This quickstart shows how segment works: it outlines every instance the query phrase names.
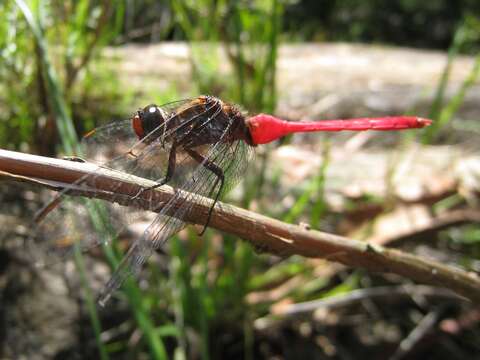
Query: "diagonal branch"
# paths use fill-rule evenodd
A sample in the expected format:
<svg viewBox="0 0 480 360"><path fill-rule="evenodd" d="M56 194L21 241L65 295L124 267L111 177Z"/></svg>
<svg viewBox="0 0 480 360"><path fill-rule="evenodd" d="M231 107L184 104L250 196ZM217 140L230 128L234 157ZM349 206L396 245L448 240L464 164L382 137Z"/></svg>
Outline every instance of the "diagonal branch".
<svg viewBox="0 0 480 360"><path fill-rule="evenodd" d="M308 229L301 226L289 224L240 208L222 203L217 203L213 212L210 223L211 227L233 234L252 243L255 247L280 256L289 256L295 254L315 258L324 258L352 267L361 267L373 272L395 273L420 283L447 288L475 302L480 302L480 277L472 273L400 251L366 243L331 234ZM70 188L75 195L99 198L108 201L116 201L123 205L132 205L146 208L152 198L160 206L169 200L177 190L167 186L160 187L151 192L144 192L133 205L131 197L137 194L141 188L152 186L154 182L117 171L101 168L96 165L42 157L4 150L0 150L0 178L39 184L55 190ZM196 224L203 224L208 215L210 203L202 201L194 204L184 220ZM91 187L87 178L81 186L75 185L75 181L91 173L96 170L95 188ZM182 201L178 201L175 206L181 206ZM115 195L110 191L114 187Z"/></svg>

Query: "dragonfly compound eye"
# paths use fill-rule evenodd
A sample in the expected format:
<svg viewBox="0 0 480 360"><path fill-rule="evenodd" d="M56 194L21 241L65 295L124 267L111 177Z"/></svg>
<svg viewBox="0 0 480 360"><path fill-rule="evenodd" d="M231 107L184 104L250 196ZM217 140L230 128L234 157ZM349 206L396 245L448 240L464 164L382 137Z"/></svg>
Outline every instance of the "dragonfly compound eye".
<svg viewBox="0 0 480 360"><path fill-rule="evenodd" d="M168 114L160 107L154 104L151 104L138 111L132 120L132 125L135 132L139 139L143 139L147 135L164 124L168 116Z"/></svg>

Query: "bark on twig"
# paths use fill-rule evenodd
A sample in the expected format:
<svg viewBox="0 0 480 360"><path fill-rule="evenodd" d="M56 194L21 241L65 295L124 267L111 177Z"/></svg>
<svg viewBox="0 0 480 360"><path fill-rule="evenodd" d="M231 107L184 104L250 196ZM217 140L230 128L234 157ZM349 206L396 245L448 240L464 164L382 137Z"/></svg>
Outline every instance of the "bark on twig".
<svg viewBox="0 0 480 360"><path fill-rule="evenodd" d="M418 282L447 288L475 302L480 302L480 277L472 273L400 251L366 243L327 233L307 229L301 226L289 224L243 209L222 203L217 203L211 218L210 226L237 236L252 243L255 247L281 256L300 255L307 257L328 259L352 267L361 267L374 272L395 273ZM14 180L32 182L58 190L73 186L76 195L100 198L109 201L116 201L126 205L131 205L131 196L137 194L141 188L154 184L152 181L96 166L90 163L82 163L36 156L15 152L0 150L0 175ZM145 200L152 198L159 205L169 200L177 190L163 186L150 193L144 192L135 206L147 206L148 202L142 202L142 196ZM208 215L210 202L201 201L193 205L185 220L195 224L203 224ZM74 182L93 171L97 171L94 189L88 187L88 180L81 186L75 186ZM115 195L110 192L111 188L115 188ZM126 195L119 198L118 194Z"/></svg>

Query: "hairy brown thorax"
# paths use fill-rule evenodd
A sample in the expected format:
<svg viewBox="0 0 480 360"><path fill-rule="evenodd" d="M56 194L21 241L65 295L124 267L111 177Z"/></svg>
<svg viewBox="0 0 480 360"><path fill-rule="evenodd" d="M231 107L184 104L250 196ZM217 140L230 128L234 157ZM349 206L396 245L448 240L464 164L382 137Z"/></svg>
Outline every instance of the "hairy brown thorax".
<svg viewBox="0 0 480 360"><path fill-rule="evenodd" d="M245 117L236 106L225 102L215 97L206 95L198 97L192 100L181 103L168 109L152 104L138 110L132 119L132 125L139 139L150 138L145 140L149 142L165 135L165 140L174 140L177 144L191 148L208 144L213 144L219 141L224 142L232 142L236 140L241 140L251 146L255 146L245 122Z"/></svg>

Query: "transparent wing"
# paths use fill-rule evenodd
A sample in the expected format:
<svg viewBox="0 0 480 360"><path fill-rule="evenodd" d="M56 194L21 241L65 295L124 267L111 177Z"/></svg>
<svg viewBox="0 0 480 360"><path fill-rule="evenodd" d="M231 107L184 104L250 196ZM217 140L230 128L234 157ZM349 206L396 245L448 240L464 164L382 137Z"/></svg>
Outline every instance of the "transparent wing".
<svg viewBox="0 0 480 360"><path fill-rule="evenodd" d="M34 254L37 265L51 265L61 262L72 253L74 244L78 244L83 251L87 250L102 244L107 244L119 235L125 235L125 231L131 223L141 220L146 215L133 208L123 208L117 204L104 202L96 199L85 199L71 195L71 189L67 189L55 194L53 199L41 211L41 221L36 221L35 235L28 244L33 247L29 253ZM130 119L114 122L97 128L86 137L82 142L86 158L91 162L98 164L98 168L105 167L112 168L133 167L127 152L139 142L132 128ZM90 209L102 202L110 220L109 226L118 229L114 232L96 232L96 225L90 214ZM97 177L96 170L73 183L72 188L80 187L87 183L94 184ZM165 165L159 164L159 174ZM115 190L113 186L111 191Z"/></svg>
<svg viewBox="0 0 480 360"><path fill-rule="evenodd" d="M82 145L86 158L103 166L119 170L124 170L129 167L129 162L132 161L130 152L141 152L146 146L146 140L148 140L148 135L145 139L139 140L133 128L131 119L116 121L96 128L86 134L82 140ZM164 113L171 115L167 121L157 129L151 132L161 132L163 127L167 127L170 121L175 120L176 110L181 109L188 109L187 105L192 102L192 99L184 99L164 104L160 106Z"/></svg>
<svg viewBox="0 0 480 360"><path fill-rule="evenodd" d="M163 206L155 219L139 239L134 242L119 266L105 287L99 299L100 304L105 304L111 295L125 280L130 275L137 276L140 272L143 265L156 249L160 248L168 239L182 229L186 224L185 217L195 204L211 203L211 197L215 198L220 191L225 192L235 184L243 173L251 155L251 148L243 142L237 141L230 143L222 142L223 136L203 154L203 161L184 182L181 187L185 192L178 192L168 203ZM222 170L226 180L223 184L218 180L218 176L205 165L213 164Z"/></svg>
<svg viewBox="0 0 480 360"><path fill-rule="evenodd" d="M46 208L54 210L45 210L42 216L47 215L38 224L31 243L42 251L31 252L38 255L37 263L51 264L61 261L66 255L71 254L73 243L80 243L81 248L86 250L99 245L109 243L115 236L115 231L106 235L102 232L96 231L96 225L89 214L90 210L85 206L89 204L102 203L113 228L117 229L116 233L126 232L126 228L133 223L146 218L145 214L137 209L95 199L85 200L71 195L71 189L66 189L56 195ZM114 122L97 128L86 136L82 142L87 158L95 163L99 164L97 168L108 168L155 181L164 177L166 171L168 156L171 146L170 142L162 143L157 140L149 143L139 140L132 127L131 120L123 120ZM73 183L72 188L88 184L94 188L98 174L95 170ZM190 100L181 100L161 107L173 115L161 126L168 126L169 122L175 120L174 107L183 106ZM116 186L112 184L109 190L115 198ZM56 204L49 208L50 203Z"/></svg>
<svg viewBox="0 0 480 360"><path fill-rule="evenodd" d="M115 203L111 203L96 199L87 199L63 194L54 211L50 212L45 219L36 225L35 237L28 242L30 249L29 253L34 255L36 264L42 266L62 263L64 259L72 254L75 243L83 251L91 250L101 244L110 244L115 239L132 240L136 235L130 231L130 225L135 223L152 221L154 214L134 208L123 207ZM103 209L102 217L109 221L100 220L96 209Z"/></svg>

